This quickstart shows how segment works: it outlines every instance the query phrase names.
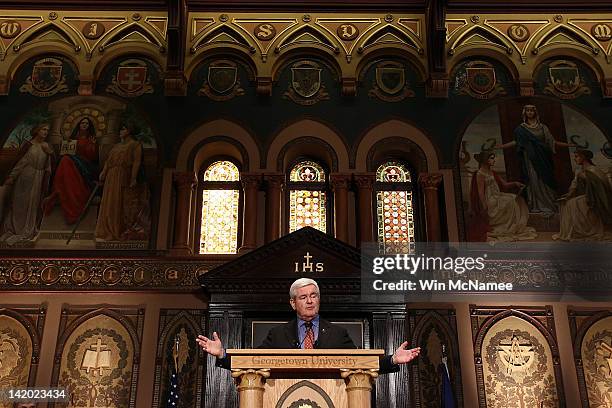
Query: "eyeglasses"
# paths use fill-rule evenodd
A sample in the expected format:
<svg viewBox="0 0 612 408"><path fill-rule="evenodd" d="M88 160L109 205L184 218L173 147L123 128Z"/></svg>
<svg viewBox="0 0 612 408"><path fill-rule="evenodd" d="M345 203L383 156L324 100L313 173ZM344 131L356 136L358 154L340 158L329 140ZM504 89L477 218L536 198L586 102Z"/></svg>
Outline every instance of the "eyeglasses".
<svg viewBox="0 0 612 408"><path fill-rule="evenodd" d="M296 300L305 301L309 298L314 301L315 300L319 298L319 294L317 293L312 293L309 295L302 295L296 298L298 299Z"/></svg>

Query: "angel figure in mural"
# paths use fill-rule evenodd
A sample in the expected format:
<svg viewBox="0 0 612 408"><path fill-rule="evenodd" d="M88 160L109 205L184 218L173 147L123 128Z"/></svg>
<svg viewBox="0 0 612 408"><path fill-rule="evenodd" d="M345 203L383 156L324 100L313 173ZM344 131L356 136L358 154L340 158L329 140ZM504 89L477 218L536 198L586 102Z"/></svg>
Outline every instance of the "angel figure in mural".
<svg viewBox="0 0 612 408"><path fill-rule="evenodd" d="M526 186L519 182L506 182L492 170L495 160L495 153L491 150L486 150L474 155L479 164L479 170L473 174L470 193L472 218L469 229L469 241L475 241L502 242L533 239L537 237L535 229L527 226L528 216L528 208L523 198L518 193Z"/></svg>
<svg viewBox="0 0 612 408"><path fill-rule="evenodd" d="M96 134L93 122L90 118L86 117L80 121L71 134L70 141L76 141L75 151L62 155L53 178L51 194L45 199L44 204L45 214L49 214L59 199L66 224L74 224L79 218L95 185L98 168L98 151L96 141Z"/></svg>
<svg viewBox="0 0 612 408"><path fill-rule="evenodd" d="M53 150L46 141L50 128L48 124L44 123L34 127L31 131L31 139L23 143L18 154L17 161L2 183L6 201L7 205L4 212L0 229L0 241L12 245L18 242L27 241L35 239L38 233L42 219L42 212L41 203L48 190L51 171L51 165Z"/></svg>
<svg viewBox="0 0 612 408"><path fill-rule="evenodd" d="M522 123L514 129L514 141L495 146L498 150L516 146L523 177L526 184L527 199L530 212L550 214L556 213L558 209L557 200L557 184L555 179L554 162L553 156L557 146L568 147L575 147L576 145L555 140L547 126L540 122L539 114L535 105L524 105L522 112Z"/></svg>
<svg viewBox="0 0 612 408"><path fill-rule="evenodd" d="M605 172L592 163L593 153L589 150L577 149L574 154L574 160L579 167L576 172L568 192L559 199L561 204L560 213L560 233L553 235L553 239L570 241L579 240L603 240L612 239L612 234L606 232L607 227L612 226L612 186Z"/></svg>
<svg viewBox="0 0 612 408"><path fill-rule="evenodd" d="M103 186L103 191L95 233L96 239L108 241L131 240L144 240L148 238L150 228L149 207L149 194L147 186L144 181L143 160L143 145L134 137L138 132L133 124L128 123L121 126L119 133L120 142L111 149L99 177L99 181Z"/></svg>

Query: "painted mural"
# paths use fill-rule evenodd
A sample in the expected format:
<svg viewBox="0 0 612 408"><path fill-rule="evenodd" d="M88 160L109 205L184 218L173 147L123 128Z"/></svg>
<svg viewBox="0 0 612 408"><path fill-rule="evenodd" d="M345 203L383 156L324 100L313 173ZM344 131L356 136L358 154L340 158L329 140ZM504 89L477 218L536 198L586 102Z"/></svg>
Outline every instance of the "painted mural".
<svg viewBox="0 0 612 408"><path fill-rule="evenodd" d="M600 129L584 115L568 105L546 99L524 100L512 99L489 107L480 113L468 126L461 141L459 157L463 203L467 240L476 242L545 241L612 241L612 153L610 143Z"/></svg>
<svg viewBox="0 0 612 408"><path fill-rule="evenodd" d="M27 247L48 249L145 248L149 247L151 223L150 197L157 166L157 151L156 142L149 124L128 105L108 97L73 96L55 100L26 114L4 141L0 153L0 245L4 247Z"/></svg>

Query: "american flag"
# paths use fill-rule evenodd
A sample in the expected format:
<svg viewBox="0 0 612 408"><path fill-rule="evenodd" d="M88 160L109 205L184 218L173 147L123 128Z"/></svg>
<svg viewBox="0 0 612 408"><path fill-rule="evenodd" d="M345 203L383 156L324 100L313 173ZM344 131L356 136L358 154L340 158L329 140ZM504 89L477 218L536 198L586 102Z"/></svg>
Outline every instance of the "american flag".
<svg viewBox="0 0 612 408"><path fill-rule="evenodd" d="M174 365L172 368L172 373L170 379L168 390L168 399L166 407L170 408L173 407L178 407L179 398L178 377L178 367L177 360L179 348L179 338L177 334L174 340L173 355Z"/></svg>
<svg viewBox="0 0 612 408"><path fill-rule="evenodd" d="M169 395L166 407L177 407L179 402L178 389L178 379L177 374L175 370L173 370L170 380L168 391L169 391Z"/></svg>

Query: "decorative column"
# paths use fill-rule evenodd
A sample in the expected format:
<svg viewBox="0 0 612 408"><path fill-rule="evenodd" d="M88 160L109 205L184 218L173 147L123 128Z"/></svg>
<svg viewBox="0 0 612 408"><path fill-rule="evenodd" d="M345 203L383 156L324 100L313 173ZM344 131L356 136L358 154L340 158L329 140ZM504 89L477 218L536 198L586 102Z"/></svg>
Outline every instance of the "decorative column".
<svg viewBox="0 0 612 408"><path fill-rule="evenodd" d="M190 241L190 226L193 190L197 183L196 175L192 172L175 172L173 178L177 191L175 216L174 221L174 230L173 245L171 251L171 255L192 255L193 253Z"/></svg>
<svg viewBox="0 0 612 408"><path fill-rule="evenodd" d="M244 197L243 222L242 243L239 252L247 251L256 248L257 232L257 210L258 192L261 179L261 175L253 173L241 173L240 178L243 187Z"/></svg>
<svg viewBox="0 0 612 408"><path fill-rule="evenodd" d="M239 397L239 408L263 408L264 387L266 378L270 376L269 370L265 369L256 370L252 369L242 370L241 368L236 370L232 370L232 377L236 380Z"/></svg>
<svg viewBox="0 0 612 408"><path fill-rule="evenodd" d="M358 189L359 219L359 237L358 246L366 242L374 242L373 225L373 197L372 197L375 178L375 174L362 174L360 175L355 175L355 179Z"/></svg>
<svg viewBox="0 0 612 408"><path fill-rule="evenodd" d="M266 197L265 242L268 243L279 238L280 238L281 218L281 199L285 178L284 174L269 174L265 176L267 183Z"/></svg>
<svg viewBox="0 0 612 408"><path fill-rule="evenodd" d="M439 206L438 187L442 179L442 174L436 173L425 173L419 175L419 182L424 191L427 238L427 242L440 242L441 238L440 213Z"/></svg>
<svg viewBox="0 0 612 408"><path fill-rule="evenodd" d="M344 379L346 384L346 390L348 402L348 407L353 408L371 408L371 395L372 385L374 381L378 376L378 372L375 370L342 370L341 375Z"/></svg>
<svg viewBox="0 0 612 408"><path fill-rule="evenodd" d="M348 188L350 179L350 175L338 174L332 174L330 177L330 181L334 195L334 201L335 211L334 215L335 225L335 237L344 242L348 243Z"/></svg>

